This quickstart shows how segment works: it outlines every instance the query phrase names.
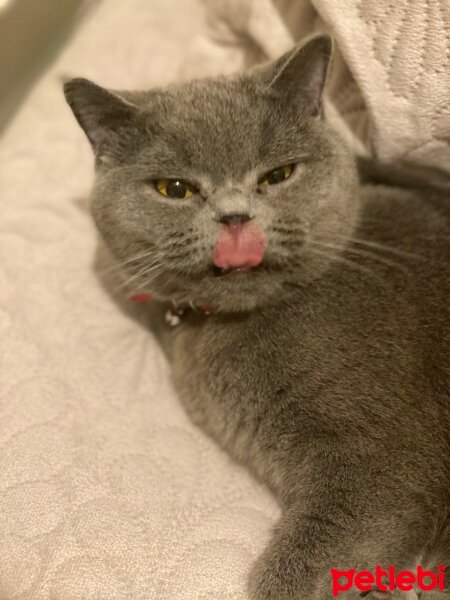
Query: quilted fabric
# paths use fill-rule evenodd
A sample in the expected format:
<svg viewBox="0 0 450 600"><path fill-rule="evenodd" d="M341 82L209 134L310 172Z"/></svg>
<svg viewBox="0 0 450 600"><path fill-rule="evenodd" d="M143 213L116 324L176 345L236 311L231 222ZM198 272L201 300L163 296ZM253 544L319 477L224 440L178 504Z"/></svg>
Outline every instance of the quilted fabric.
<svg viewBox="0 0 450 600"><path fill-rule="evenodd" d="M292 43L315 31L329 30L337 43L337 50L328 89L326 109L328 118L360 155L375 157L380 163L401 165L405 171L440 185L448 185L450 165L450 3L446 0L290 0L204 0L208 10L209 33L198 40L193 51L199 64L206 64L209 73L220 70L224 61L241 67L265 57L274 58L286 50ZM212 62L214 52L213 47L221 47L220 61ZM200 59L206 49L209 58L206 63Z"/></svg>
<svg viewBox="0 0 450 600"><path fill-rule="evenodd" d="M88 144L64 101L61 88L62 78L82 75L112 88L144 88L169 82L176 77L187 45L203 29L202 12L195 0L129 0L125 2L104 2L92 13L62 55L33 92L5 134L0 147L0 583L0 600L244 600L246 574L254 558L261 552L279 510L267 491L236 465L188 421L171 387L167 364L149 332L118 305L103 288L95 271L97 238L85 201L92 181L92 158Z"/></svg>

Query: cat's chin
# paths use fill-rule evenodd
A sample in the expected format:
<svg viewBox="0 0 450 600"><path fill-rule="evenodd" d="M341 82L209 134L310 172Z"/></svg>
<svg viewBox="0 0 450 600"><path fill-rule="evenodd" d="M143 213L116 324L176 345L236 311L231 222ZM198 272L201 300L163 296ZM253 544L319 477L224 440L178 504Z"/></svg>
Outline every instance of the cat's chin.
<svg viewBox="0 0 450 600"><path fill-rule="evenodd" d="M194 276L183 273L165 273L155 278L151 289L145 290L151 297L166 301L170 301L179 306L185 305L208 306L215 312L227 313L246 312L277 302L283 295L283 279L281 273L270 271L262 265L258 267L242 269L219 269L211 267L200 276Z"/></svg>
<svg viewBox="0 0 450 600"><path fill-rule="evenodd" d="M262 267L246 269L237 269L213 270L211 275L205 278L192 288L192 295L211 306L217 311L226 312L248 312L275 302L280 299L283 289L282 280L274 273L269 273Z"/></svg>

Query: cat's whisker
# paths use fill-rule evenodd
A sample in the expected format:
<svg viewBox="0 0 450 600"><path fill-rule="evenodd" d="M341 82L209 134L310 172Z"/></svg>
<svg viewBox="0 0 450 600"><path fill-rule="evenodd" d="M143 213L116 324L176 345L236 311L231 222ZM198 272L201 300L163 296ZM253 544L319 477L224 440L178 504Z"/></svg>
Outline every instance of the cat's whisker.
<svg viewBox="0 0 450 600"><path fill-rule="evenodd" d="M308 247L306 250L315 255L326 258L332 261L341 263L342 264L360 272L379 282L386 283L370 269L351 260L325 251L319 250L315 248Z"/></svg>
<svg viewBox="0 0 450 600"><path fill-rule="evenodd" d="M160 270L156 270L156 272L152 273L152 276L142 283L142 288L145 289L151 285L156 278L160 276L163 271L164 273L164 267L165 266L161 265ZM172 282L176 282L176 279L174 275L169 275L169 274L166 269L165 274L165 284L168 285L172 284Z"/></svg>
<svg viewBox="0 0 450 600"><path fill-rule="evenodd" d="M316 239L319 238L340 240L346 241L350 244L354 244L364 246L368 248L383 251L402 258L408 258L418 260L424 260L424 258L416 254L407 252L391 246L359 238L355 238L332 233L329 235L325 234L315 235Z"/></svg>
<svg viewBox="0 0 450 600"><path fill-rule="evenodd" d="M117 261L118 266L123 266L128 264L136 260L139 260L152 257L158 254L158 249L153 247L143 251L135 254L129 257L125 260L123 261Z"/></svg>
<svg viewBox="0 0 450 600"><path fill-rule="evenodd" d="M308 240L308 244L313 244L326 249L336 250L339 252L345 252L353 254L362 258L368 258L386 266L395 268L405 273L410 273L410 270L405 265L389 259L372 251L352 247L339 244L335 244L327 242L322 242L314 238Z"/></svg>
<svg viewBox="0 0 450 600"><path fill-rule="evenodd" d="M134 282L142 278L151 272L159 268L163 268L159 261L157 261L148 265L147 265L136 273L132 275L124 281L122 283L118 289L122 290L130 286Z"/></svg>
<svg viewBox="0 0 450 600"><path fill-rule="evenodd" d="M159 245L159 247L164 249L179 248L193 244L199 241L200 237L198 236L191 236L189 237L181 238L176 240L170 239L165 243Z"/></svg>
<svg viewBox="0 0 450 600"><path fill-rule="evenodd" d="M118 297L119 295L122 296L125 288L130 286L132 282L128 282L127 285L121 284L115 287L111 292L114 296ZM149 278L143 282L141 282L139 286L140 290L144 290L148 288L148 287L156 277L159 273L155 273L153 277ZM163 268L161 265L161 269Z"/></svg>
<svg viewBox="0 0 450 600"><path fill-rule="evenodd" d="M290 226L295 225L301 225L302 222L300 218L293 216L291 216L289 220L289 224ZM283 219L277 219L274 221L275 225L285 226L287 222Z"/></svg>
<svg viewBox="0 0 450 600"><path fill-rule="evenodd" d="M177 263L178 261L182 261L183 259L187 259L191 257L192 256L192 252L184 252L186 253L175 254L166 256L165 259L168 262L173 262Z"/></svg>
<svg viewBox="0 0 450 600"><path fill-rule="evenodd" d="M269 229L277 234L290 235L304 235L304 230L300 228L287 226L280 227L278 226L273 226Z"/></svg>
<svg viewBox="0 0 450 600"><path fill-rule="evenodd" d="M116 271L119 271L125 267L133 262L155 257L158 251L154 248L134 255L130 257L123 261L117 261L112 265L104 269L100 269L98 272L101 276L107 275Z"/></svg>

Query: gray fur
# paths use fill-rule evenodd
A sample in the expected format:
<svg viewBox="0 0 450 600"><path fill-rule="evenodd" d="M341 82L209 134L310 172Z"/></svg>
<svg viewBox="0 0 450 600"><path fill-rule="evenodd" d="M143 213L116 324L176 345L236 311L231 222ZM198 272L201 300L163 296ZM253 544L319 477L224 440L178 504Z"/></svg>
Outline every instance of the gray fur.
<svg viewBox="0 0 450 600"><path fill-rule="evenodd" d="M332 597L329 568L370 568L393 564L397 569L448 564L450 553L450 407L450 198L441 192L359 184L354 158L320 117L320 101L330 53L329 38L319 37L275 62L243 75L200 81L144 92L111 93L81 79L66 84L66 97L93 146L98 164L91 208L98 227L110 249L121 263L147 252L123 266L137 288L150 290L159 300L151 309L163 346L171 361L177 390L191 418L237 460L244 463L276 493L284 511L271 542L251 572L249 588L252 600L321 600ZM221 214L246 211L265 231L269 241L263 267L251 272L216 278L212 270L212 256ZM166 327L161 316L168 301L212 304L219 312L208 318L191 311L177 328ZM196 183L200 193L185 201L161 197L150 182L159 177L178 177ZM264 190L258 189L257 180L268 170L287 163L298 163L291 179ZM339 597L348 599L359 597L355 590Z"/></svg>

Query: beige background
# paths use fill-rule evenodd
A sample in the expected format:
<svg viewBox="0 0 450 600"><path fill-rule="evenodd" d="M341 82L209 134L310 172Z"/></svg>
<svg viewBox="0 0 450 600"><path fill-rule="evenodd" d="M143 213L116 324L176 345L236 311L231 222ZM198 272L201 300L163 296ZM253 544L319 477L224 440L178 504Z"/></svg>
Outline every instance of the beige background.
<svg viewBox="0 0 450 600"><path fill-rule="evenodd" d="M0 133L4 128L7 121L14 113L39 75L54 58L67 40L81 14L81 9L88 4L85 0L0 0Z"/></svg>

